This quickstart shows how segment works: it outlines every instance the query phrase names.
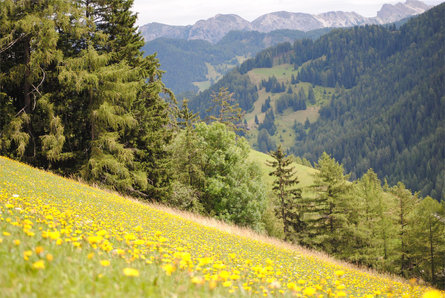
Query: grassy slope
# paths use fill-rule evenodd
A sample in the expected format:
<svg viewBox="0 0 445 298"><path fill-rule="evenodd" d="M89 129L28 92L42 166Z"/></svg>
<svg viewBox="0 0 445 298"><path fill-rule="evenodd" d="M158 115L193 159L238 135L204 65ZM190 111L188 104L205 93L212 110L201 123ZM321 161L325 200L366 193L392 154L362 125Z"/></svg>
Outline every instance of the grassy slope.
<svg viewBox="0 0 445 298"><path fill-rule="evenodd" d="M382 276L361 271L329 259L277 241L258 236L246 230L242 230L209 220L167 212L153 206L129 199L44 172L5 158L0 157L0 267L0 291L3 297L32 296L42 297L61 296L175 296L228 296L231 292L235 296L256 294L277 295L306 295L316 292L325 296L331 292L341 295L383 294L388 288L398 297L403 295L420 296L425 289L419 286L411 287L405 283Z"/></svg>
<svg viewBox="0 0 445 298"><path fill-rule="evenodd" d="M330 98L335 91L334 88L315 86L314 93L317 101L315 105L308 105L307 109L303 111L293 111L289 109L282 114L275 114L276 119L275 123L277 127L277 131L273 138L277 144L281 143L285 148L289 148L294 144L295 136L293 129L294 122L304 123L307 119L311 122L315 122L319 116L319 107L329 102ZM296 92L301 88L305 89L306 95L311 84L301 82L295 85L291 85L291 79L292 75L296 76L299 70L294 70L293 65L289 64L283 64L268 68L257 68L248 72L249 79L259 87L262 80L266 80L274 75L280 83L284 83L287 91L288 86L292 86L293 91ZM256 115L260 123L264 120L265 114L261 112L261 107L269 96L271 99L271 107L275 108L275 100L285 93L270 93L262 89L258 91L258 99L254 104L254 109L245 115L248 125L250 129L248 139L252 146L256 141L258 132L254 120Z"/></svg>

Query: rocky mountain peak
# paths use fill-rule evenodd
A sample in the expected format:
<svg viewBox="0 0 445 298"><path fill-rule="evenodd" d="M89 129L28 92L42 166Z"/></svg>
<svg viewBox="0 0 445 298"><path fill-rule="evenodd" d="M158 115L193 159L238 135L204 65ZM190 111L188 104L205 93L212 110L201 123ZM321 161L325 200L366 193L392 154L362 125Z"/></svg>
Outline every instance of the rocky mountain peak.
<svg viewBox="0 0 445 298"><path fill-rule="evenodd" d="M307 31L323 28L332 27L348 27L367 24L384 24L398 21L405 18L422 13L431 7L422 2L417 0L406 0L406 3L388 4L384 4L378 12L376 17L370 18L364 17L354 12L332 11L315 15L305 13L281 11L274 12L260 16L252 22L250 22L235 14L219 14L211 18L204 20L200 20L193 25L185 26L173 26L157 23L150 23L139 28L146 42L161 37L191 40L200 39L215 43L222 39L225 35L231 31L257 31L266 33L277 30L284 29Z"/></svg>

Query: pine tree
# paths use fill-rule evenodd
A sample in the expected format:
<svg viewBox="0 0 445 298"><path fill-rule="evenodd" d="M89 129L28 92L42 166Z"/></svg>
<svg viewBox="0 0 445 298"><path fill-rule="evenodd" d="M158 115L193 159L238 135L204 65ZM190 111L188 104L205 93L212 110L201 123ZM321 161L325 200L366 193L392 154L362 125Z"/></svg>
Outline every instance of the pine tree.
<svg viewBox="0 0 445 298"><path fill-rule="evenodd" d="M212 102L215 104L206 112L213 114L209 117L210 121L214 121L221 122L235 131L246 131L242 121L244 114L238 104L234 104L233 93L230 93L227 88L223 87L217 92L212 94Z"/></svg>
<svg viewBox="0 0 445 298"><path fill-rule="evenodd" d="M283 152L281 144L276 151L270 152L270 156L275 160L271 161L267 161L267 165L275 169L268 175L274 176L275 180L273 185L273 189L279 200L279 204L275 209L277 218L281 219L283 222L283 229L285 240L289 241L295 239L299 233L303 230L303 223L301 219L300 201L301 199L301 189L296 187L299 183L298 179L295 175L295 168L291 166L292 159Z"/></svg>

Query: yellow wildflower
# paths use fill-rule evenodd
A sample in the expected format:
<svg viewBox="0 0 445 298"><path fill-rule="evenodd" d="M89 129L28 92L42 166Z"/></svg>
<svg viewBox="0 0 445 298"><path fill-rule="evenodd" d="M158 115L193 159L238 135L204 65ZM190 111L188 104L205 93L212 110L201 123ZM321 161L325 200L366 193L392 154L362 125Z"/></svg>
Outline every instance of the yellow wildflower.
<svg viewBox="0 0 445 298"><path fill-rule="evenodd" d="M45 269L45 264L43 260L39 260L39 261L34 262L32 266L33 269L37 269L37 270L41 269Z"/></svg>
<svg viewBox="0 0 445 298"><path fill-rule="evenodd" d="M32 254L32 251L30 250L26 250L28 251L24 251L23 255L25 260L27 261Z"/></svg>
<svg viewBox="0 0 445 298"><path fill-rule="evenodd" d="M134 277L138 277L139 275L139 271L137 269L131 268L124 268L123 271L124 275L127 276Z"/></svg>
<svg viewBox="0 0 445 298"><path fill-rule="evenodd" d="M304 289L303 294L303 295L307 296L311 296L315 294L316 293L316 289L312 287L308 287Z"/></svg>
<svg viewBox="0 0 445 298"><path fill-rule="evenodd" d="M41 246L37 246L35 249L35 253L38 255L42 253L44 250L45 249Z"/></svg>
<svg viewBox="0 0 445 298"><path fill-rule="evenodd" d="M423 294L422 298L443 298L444 296L440 291L436 290L431 290L427 291Z"/></svg>

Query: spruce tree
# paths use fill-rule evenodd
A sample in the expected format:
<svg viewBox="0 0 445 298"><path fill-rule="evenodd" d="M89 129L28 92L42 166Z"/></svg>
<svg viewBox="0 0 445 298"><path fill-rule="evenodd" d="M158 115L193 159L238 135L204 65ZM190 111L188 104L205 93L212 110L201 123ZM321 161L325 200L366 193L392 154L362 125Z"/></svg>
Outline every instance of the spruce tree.
<svg viewBox="0 0 445 298"><path fill-rule="evenodd" d="M298 179L295 175L295 168L291 166L292 159L283 152L281 145L275 151L271 151L269 155L275 160L271 161L267 161L267 165L275 169L268 174L276 179L273 184L273 189L277 196L280 204L275 209L277 218L281 219L283 223L283 229L285 240L294 240L303 229L303 223L301 219L300 201L302 192L301 189L296 187L299 183Z"/></svg>
<svg viewBox="0 0 445 298"><path fill-rule="evenodd" d="M352 185L347 182L349 175L344 175L344 171L343 167L326 153L323 153L318 162L317 167L318 171L315 175L314 183L311 188L316 192L316 197L312 199L305 199L304 205L305 219L307 226L307 233L305 236L304 243L310 246L319 247L330 253L337 253L340 247L346 244L347 239L343 236L349 223L346 214L345 209L348 199L348 194L351 189Z"/></svg>

